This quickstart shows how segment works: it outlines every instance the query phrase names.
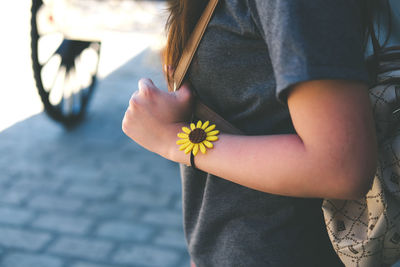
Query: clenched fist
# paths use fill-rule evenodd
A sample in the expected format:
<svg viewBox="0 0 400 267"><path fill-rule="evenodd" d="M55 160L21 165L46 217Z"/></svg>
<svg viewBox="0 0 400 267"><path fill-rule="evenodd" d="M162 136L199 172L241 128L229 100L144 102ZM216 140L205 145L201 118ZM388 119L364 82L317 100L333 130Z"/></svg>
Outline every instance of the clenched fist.
<svg viewBox="0 0 400 267"><path fill-rule="evenodd" d="M143 147L164 157L168 158L169 152L173 146L176 146L177 134L180 130L181 126L190 119L192 108L191 104L192 100L192 94L187 84L183 85L177 92L166 92L157 88L150 79L141 79L138 84L139 89L133 94L129 102L129 106L122 121L122 131L133 140Z"/></svg>

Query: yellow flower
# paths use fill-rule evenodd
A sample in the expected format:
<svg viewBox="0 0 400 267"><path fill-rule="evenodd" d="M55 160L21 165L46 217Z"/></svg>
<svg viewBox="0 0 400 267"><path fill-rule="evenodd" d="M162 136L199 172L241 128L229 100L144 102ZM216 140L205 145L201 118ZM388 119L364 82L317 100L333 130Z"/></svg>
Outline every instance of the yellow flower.
<svg viewBox="0 0 400 267"><path fill-rule="evenodd" d="M183 132L178 133L178 137L181 138L175 143L180 145L180 150L185 150L183 151L187 154L192 151L193 155L196 156L199 150L204 154L206 153L206 148L213 148L212 142L218 140L219 131L215 130L215 125L209 126L209 121L204 122L198 121L196 125L193 123L190 124L190 130L187 126L182 128Z"/></svg>

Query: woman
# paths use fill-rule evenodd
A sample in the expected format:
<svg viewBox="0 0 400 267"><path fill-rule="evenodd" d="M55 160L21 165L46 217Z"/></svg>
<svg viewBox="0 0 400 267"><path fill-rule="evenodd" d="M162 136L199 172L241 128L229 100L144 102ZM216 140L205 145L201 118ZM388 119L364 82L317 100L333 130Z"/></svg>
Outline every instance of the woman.
<svg viewBox="0 0 400 267"><path fill-rule="evenodd" d="M346 0L220 0L195 56L187 76L188 83L175 93L162 92L148 79L139 80L139 90L133 94L123 121L123 130L131 138L144 147L170 160L180 163L183 187L184 226L190 254L195 266L343 266L333 250L326 233L321 208L321 198L356 199L366 194L375 172L377 151L373 121L367 88L369 80L363 58L364 31L368 22L368 6L363 6L368 1ZM190 167L190 156L179 150L177 135L190 119L193 96L190 89L195 90L199 98L247 135L239 136L221 133L213 148L205 154L199 153L194 158L196 168ZM207 1L176 0L170 2L169 37L166 52L167 75L172 74L188 36Z"/></svg>

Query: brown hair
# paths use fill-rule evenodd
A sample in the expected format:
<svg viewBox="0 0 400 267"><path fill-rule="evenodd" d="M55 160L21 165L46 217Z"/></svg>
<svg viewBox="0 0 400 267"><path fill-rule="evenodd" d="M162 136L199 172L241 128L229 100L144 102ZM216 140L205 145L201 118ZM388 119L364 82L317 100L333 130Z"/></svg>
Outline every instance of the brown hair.
<svg viewBox="0 0 400 267"><path fill-rule="evenodd" d="M173 72L177 65L180 57L189 37L202 13L209 0L168 0L168 7L169 15L166 26L166 29L168 33L167 41L167 45L164 52L164 69L168 83L170 83Z"/></svg>

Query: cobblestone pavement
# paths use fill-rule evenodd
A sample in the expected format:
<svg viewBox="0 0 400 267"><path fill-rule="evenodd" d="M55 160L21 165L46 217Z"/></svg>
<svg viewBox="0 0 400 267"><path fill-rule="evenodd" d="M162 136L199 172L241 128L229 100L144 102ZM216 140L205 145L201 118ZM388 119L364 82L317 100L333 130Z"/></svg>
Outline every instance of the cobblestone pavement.
<svg viewBox="0 0 400 267"><path fill-rule="evenodd" d="M68 130L52 121L43 113L32 116L0 132L0 267L125 267L129 266L148 267L183 267L189 264L182 230L181 193L179 170L177 165L141 148L124 135L121 130L121 121L131 95L140 77L150 77L163 88L159 50L148 47L99 81L97 89L91 103L86 120L77 128ZM104 58L110 58L110 52L105 44ZM106 59L100 64L107 65Z"/></svg>

